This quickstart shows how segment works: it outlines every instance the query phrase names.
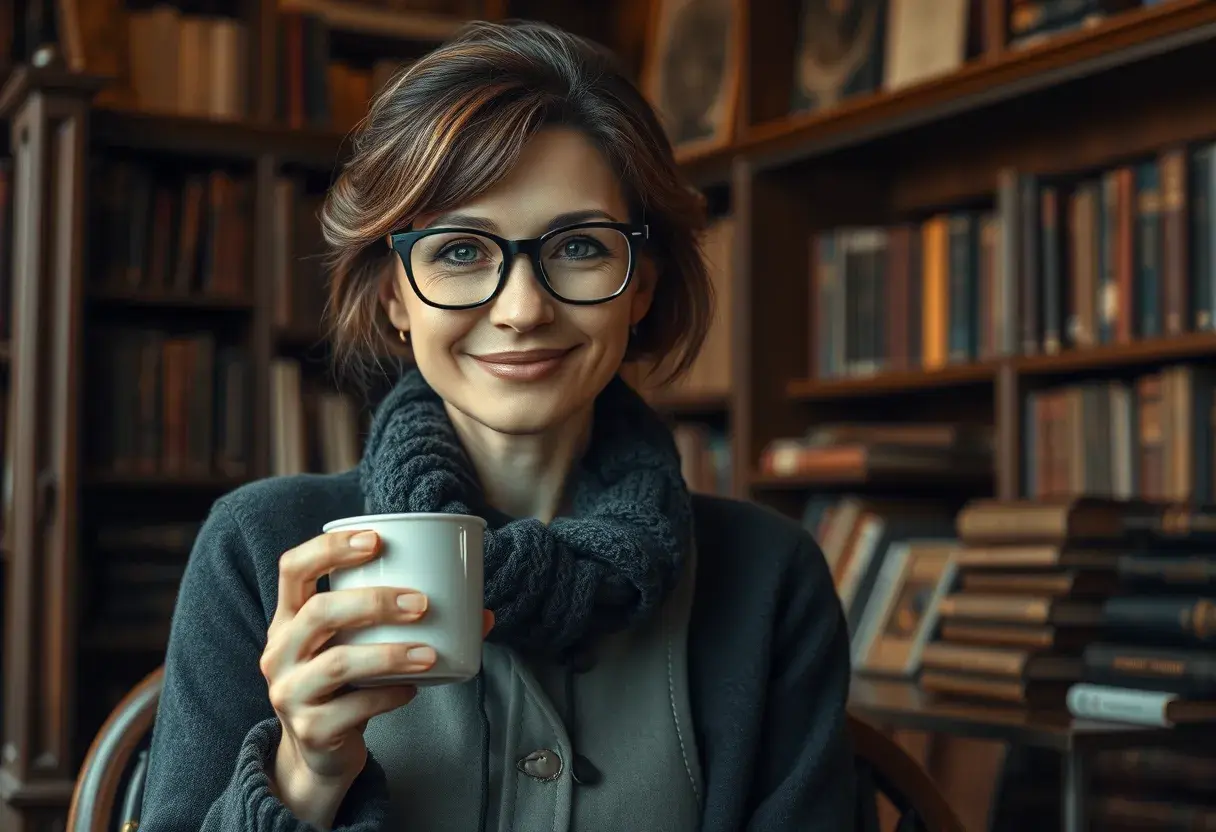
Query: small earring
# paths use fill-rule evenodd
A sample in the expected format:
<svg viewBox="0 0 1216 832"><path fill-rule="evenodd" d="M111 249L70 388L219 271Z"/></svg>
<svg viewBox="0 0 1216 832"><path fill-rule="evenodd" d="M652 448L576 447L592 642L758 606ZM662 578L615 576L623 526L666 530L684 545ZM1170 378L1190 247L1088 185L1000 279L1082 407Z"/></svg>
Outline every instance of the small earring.
<svg viewBox="0 0 1216 832"><path fill-rule="evenodd" d="M404 344L408 344L408 337L407 333L403 330L399 329L398 332L399 336L399 340Z"/></svg>
<svg viewBox="0 0 1216 832"><path fill-rule="evenodd" d="M631 324L629 331L631 338L636 338L638 334L637 324Z"/></svg>

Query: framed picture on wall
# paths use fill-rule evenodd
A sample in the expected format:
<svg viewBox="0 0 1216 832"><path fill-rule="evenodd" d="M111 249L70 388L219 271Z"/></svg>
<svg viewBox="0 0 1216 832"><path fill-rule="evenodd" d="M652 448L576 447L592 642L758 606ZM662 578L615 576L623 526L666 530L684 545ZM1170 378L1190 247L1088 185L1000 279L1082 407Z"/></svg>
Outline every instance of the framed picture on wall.
<svg viewBox="0 0 1216 832"><path fill-rule="evenodd" d="M881 88L883 80L883 50L888 0L800 0L800 15L791 110L796 113L829 110L848 98L874 92Z"/></svg>
<svg viewBox="0 0 1216 832"><path fill-rule="evenodd" d="M742 0L653 0L643 73L643 90L659 112L678 155L682 156L727 145L733 140L740 78L742 38Z"/></svg>

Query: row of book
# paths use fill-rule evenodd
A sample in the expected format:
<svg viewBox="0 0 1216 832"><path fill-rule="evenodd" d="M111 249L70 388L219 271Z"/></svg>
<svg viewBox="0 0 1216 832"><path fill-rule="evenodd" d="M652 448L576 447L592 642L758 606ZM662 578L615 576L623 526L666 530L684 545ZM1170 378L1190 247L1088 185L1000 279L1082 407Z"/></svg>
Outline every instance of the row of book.
<svg viewBox="0 0 1216 832"><path fill-rule="evenodd" d="M157 2L149 8L126 11L125 57L126 84L134 105L140 110L230 120L245 118L249 115L251 82L249 58L251 54L248 27L243 21L230 17L189 13L167 2ZM91 48L118 49L122 39L115 38L105 44L90 44ZM120 26L120 21L109 25Z"/></svg>
<svg viewBox="0 0 1216 832"><path fill-rule="evenodd" d="M936 369L949 364L1017 355L1045 354L1216 328L1216 260L1212 253L1215 143L1169 148L1154 158L1083 176L1044 178L1012 170L1001 171L995 210L958 210L892 226L832 228L814 234L811 249L812 313L810 368L820 378L869 374L885 370Z"/></svg>
<svg viewBox="0 0 1216 832"><path fill-rule="evenodd" d="M322 386L306 376L299 361L279 357L270 363L270 401L271 421L275 428L271 436L271 474L277 476L309 472L336 473L356 468L361 455L363 426L361 413L353 398L328 386Z"/></svg>
<svg viewBox="0 0 1216 832"><path fill-rule="evenodd" d="M244 477L250 471L252 366L246 349L236 345L218 344L214 332L175 334L153 329L115 327L98 330L93 337L89 382L90 458L100 472L125 475L209 476Z"/></svg>
<svg viewBox="0 0 1216 832"><path fill-rule="evenodd" d="M1142 375L1132 383L1117 380L1095 381L1031 392L1025 399L1024 462L1027 497L1042 498L1081 494L1126 499L1214 502L1212 481L1216 460L1212 437L1216 406L1212 398L1216 378L1206 366L1182 364Z"/></svg>
<svg viewBox="0 0 1216 832"><path fill-rule="evenodd" d="M203 171L170 171L136 160L98 158L93 169L94 208L92 216L90 284L99 290L151 297L210 297L252 302L254 295L252 273L252 181L223 169ZM298 177L277 177L272 196L271 278L273 289L272 325L281 330L309 330L318 334L325 304L323 242L318 219L324 194L310 191Z"/></svg>
<svg viewBox="0 0 1216 832"><path fill-rule="evenodd" d="M955 515L947 505L849 498L811 500L803 520L823 548L849 622L854 669L863 674L917 680L922 689L943 696L1019 706L1072 711L1076 716L1163 725L1216 720L1216 677L1209 654L1216 631L1216 510L1182 504L1086 498L1045 501L973 500Z"/></svg>
<svg viewBox="0 0 1216 832"><path fill-rule="evenodd" d="M1216 184L1213 162L1216 143L1165 147L1157 156L1080 177L1041 178L1027 173L1005 172L998 199L1006 215L1020 218L1005 259L1016 287L1005 314L998 317L1009 352L1019 343L1023 354L1043 353L1216 329L1216 262L1212 258L1213 216L1211 207Z"/></svg>
<svg viewBox="0 0 1216 832"><path fill-rule="evenodd" d="M309 190L300 178L281 176L275 179L272 209L273 224L271 260L271 277L273 305L271 312L272 323L280 331L300 332L309 337L320 336L325 307L325 249L318 219L325 195Z"/></svg>
<svg viewBox="0 0 1216 832"><path fill-rule="evenodd" d="M153 295L204 295L251 299L253 181L220 168L204 171L167 170L141 161L95 157L90 182L92 191L90 284L99 288Z"/></svg>
<svg viewBox="0 0 1216 832"><path fill-rule="evenodd" d="M276 115L281 123L293 128L308 128L346 132L356 126L366 114L369 102L391 77L406 65L405 61L380 58L364 66L332 58L329 25L318 16L297 12L285 12L280 15L278 35L280 55L276 88Z"/></svg>

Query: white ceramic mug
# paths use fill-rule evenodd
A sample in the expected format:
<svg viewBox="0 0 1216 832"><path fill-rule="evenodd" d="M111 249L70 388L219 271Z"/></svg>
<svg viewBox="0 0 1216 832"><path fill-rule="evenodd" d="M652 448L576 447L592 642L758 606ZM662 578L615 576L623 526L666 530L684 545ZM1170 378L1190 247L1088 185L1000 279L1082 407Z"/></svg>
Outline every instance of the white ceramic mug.
<svg viewBox="0 0 1216 832"><path fill-rule="evenodd" d="M484 594L484 519L475 516L437 513L402 513L350 517L325 523L323 532L372 530L381 538L379 556L365 564L330 572L330 588L340 590L380 586L417 590L428 597L427 611L416 624L385 624L339 633L335 641L348 644L416 643L434 647L438 661L424 673L379 678L366 681L361 686L385 685L406 682L419 685L434 685L466 681L476 676L481 665Z"/></svg>

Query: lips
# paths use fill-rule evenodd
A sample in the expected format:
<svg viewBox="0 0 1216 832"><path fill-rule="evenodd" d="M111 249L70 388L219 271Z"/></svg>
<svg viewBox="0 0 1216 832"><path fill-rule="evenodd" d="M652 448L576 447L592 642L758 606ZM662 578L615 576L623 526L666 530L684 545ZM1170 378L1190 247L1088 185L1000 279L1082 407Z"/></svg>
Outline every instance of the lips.
<svg viewBox="0 0 1216 832"><path fill-rule="evenodd" d="M483 369L491 375L501 379L513 381L535 381L545 378L557 370L571 353L574 348L540 349L521 351L511 351L469 356Z"/></svg>

